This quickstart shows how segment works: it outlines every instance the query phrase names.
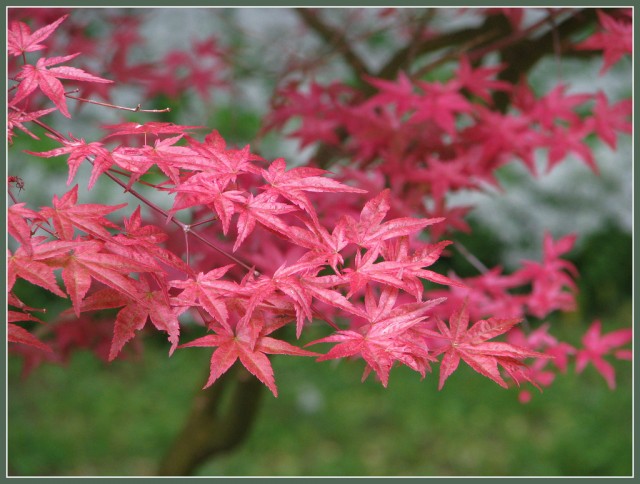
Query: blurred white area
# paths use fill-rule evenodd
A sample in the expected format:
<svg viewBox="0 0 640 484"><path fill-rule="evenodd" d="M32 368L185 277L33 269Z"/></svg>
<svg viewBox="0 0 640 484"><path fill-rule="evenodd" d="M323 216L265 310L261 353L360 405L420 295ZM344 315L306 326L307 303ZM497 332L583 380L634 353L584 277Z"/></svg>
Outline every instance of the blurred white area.
<svg viewBox="0 0 640 484"><path fill-rule="evenodd" d="M499 193L491 188L485 193L466 193L455 197L456 204L472 204L476 206L471 215L478 222L492 228L494 233L505 244L504 265L515 267L523 259L539 259L541 253L543 232L548 231L557 238L570 233L578 233L577 247L589 235L609 227L632 233L633 223L633 158L632 135L620 134L615 152L597 139L593 152L601 175L595 175L586 164L574 155L570 155L549 173L545 173L546 153L539 153L540 177L532 178L520 162L513 163L508 167L510 178L503 182L503 191ZM530 81L539 96L547 93L560 82L570 85L568 94L591 93L601 90L605 92L611 104L631 95L631 61L623 59L607 73L601 76L602 59L596 58L590 61L548 59L539 63L531 72Z"/></svg>

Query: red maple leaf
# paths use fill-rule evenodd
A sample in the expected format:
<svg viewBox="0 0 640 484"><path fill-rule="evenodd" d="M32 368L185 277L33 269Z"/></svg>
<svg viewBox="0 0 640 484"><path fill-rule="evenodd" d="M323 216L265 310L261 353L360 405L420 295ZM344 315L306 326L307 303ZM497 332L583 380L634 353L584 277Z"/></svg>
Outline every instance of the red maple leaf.
<svg viewBox="0 0 640 484"><path fill-rule="evenodd" d="M616 150L616 131L632 134L632 124L631 119L633 106L633 102L631 98L622 100L610 106L606 96L601 90L596 95L596 104L593 111L593 118L591 118L595 131L599 137L613 149Z"/></svg>
<svg viewBox="0 0 640 484"><path fill-rule="evenodd" d="M194 126L178 125L168 122L150 122L142 124L134 122L127 122L123 123L110 125L103 125L101 128L114 131L102 139L106 139L117 136L132 135L136 135L140 134L144 135L146 145L146 135L151 134L157 136L163 134L171 134L175 135L180 134L186 134L188 131L202 128L202 126Z"/></svg>
<svg viewBox="0 0 640 484"><path fill-rule="evenodd" d="M304 192L330 192L337 193L341 192L360 193L366 193L366 191L348 186L330 178L322 176L330 172L321 169L309 167L297 167L286 171L286 163L284 159L280 158L273 161L267 170L262 171L264 179L270 184L265 187L268 193L276 193L299 207L310 215L317 222L317 216L315 210Z"/></svg>
<svg viewBox="0 0 640 484"><path fill-rule="evenodd" d="M39 29L32 33L30 27L24 23L19 21L13 21L7 33L7 44L8 52L18 57L24 53L45 49L45 46L40 43L50 36L56 29L68 16L68 14L61 17L54 22Z"/></svg>
<svg viewBox="0 0 640 484"><path fill-rule="evenodd" d="M91 285L91 281L95 280L124 294L137 301L141 301L141 295L136 280L128 275L133 272L150 272L155 271L156 267L115 254L102 251L105 245L97 240L87 240L77 239L69 242L61 241L57 243L62 246L56 255L49 258L47 262L62 269L62 277L67 291L72 301L76 315L80 314L81 304Z"/></svg>
<svg viewBox="0 0 640 484"><path fill-rule="evenodd" d="M179 170L185 163L190 166L197 160L203 159L198 156L196 152L185 146L174 146L184 136L181 134L173 137L162 139L156 139L153 146L146 144L140 150L140 154L150 162L155 163L165 175L176 185L180 184Z"/></svg>
<svg viewBox="0 0 640 484"><path fill-rule="evenodd" d="M112 81L95 76L80 69L68 66L49 67L75 58L79 53L68 55L69 56L46 58L39 58L35 66L30 64L24 65L16 77L20 82L15 96L10 104L14 105L28 96L38 88L49 98L66 117L70 118L66 103L64 88L62 84L58 79L65 79L88 82L111 83Z"/></svg>
<svg viewBox="0 0 640 484"><path fill-rule="evenodd" d="M33 121L40 117L50 113L50 112L55 111L55 108L51 108L43 110L39 110L34 112L24 112L12 106L12 109L7 114L7 132L8 140L11 144L15 135L13 131L16 127L34 139L39 139L37 136L26 128L23 123Z"/></svg>
<svg viewBox="0 0 640 484"><path fill-rule="evenodd" d="M631 54L633 50L633 26L632 22L624 20L617 20L613 17L598 10L598 15L601 29L593 34L588 38L575 46L575 48L585 50L603 50L604 56L604 63L599 74L603 74L608 70L626 54Z"/></svg>
<svg viewBox="0 0 640 484"><path fill-rule="evenodd" d="M129 219L124 219L124 232L120 234L115 235L105 242L106 248L115 253L143 262L152 266L156 264L156 260L169 266L177 269L187 274L191 274L193 271L190 266L174 253L159 245L170 237L161 229L153 225L142 225L142 219L140 213L140 206L138 206Z"/></svg>
<svg viewBox="0 0 640 484"><path fill-rule="evenodd" d="M423 376L429 360L433 361L426 346L421 339L407 337L407 332L424 322L428 317L425 313L434 306L444 300L444 298L415 303L396 305L398 290L394 288L384 287L378 299L369 284L365 295L366 323L357 330L341 330L329 336L312 342L307 345L322 343L338 343L324 355L319 357L317 361L356 356L362 357L368 365L365 375L371 370L375 372L384 386L387 386L390 371L395 361L397 361L421 372Z"/></svg>
<svg viewBox="0 0 640 484"><path fill-rule="evenodd" d="M141 331L148 320L160 331L164 331L169 335L168 339L171 344L170 354L177 348L180 330L178 316L185 308L178 306L173 306L163 290L151 290L146 280L134 281L140 298L135 300L120 291L109 288L99 290L83 300L79 307L79 312L94 311L122 307L116 317L111 344L108 357L108 361L114 360L127 342L134 338L136 331Z"/></svg>
<svg viewBox="0 0 640 484"><path fill-rule="evenodd" d="M457 70L455 76L455 80L464 88L490 104L491 100L491 90L511 91L512 86L508 82L489 78L506 68L504 64L488 67L481 67L473 68L467 56L462 56Z"/></svg>
<svg viewBox="0 0 640 484"><path fill-rule="evenodd" d="M153 162L147 158L146 153L139 148L135 147L117 146L111 153L112 160L120 167L128 171L132 174L128 183L129 187L133 184L153 166Z"/></svg>
<svg viewBox="0 0 640 484"><path fill-rule="evenodd" d="M276 202L278 195L271 193L262 193L254 197L251 193L244 203L237 204L236 211L240 213L237 223L238 236L234 245L233 250L235 252L245 239L253 230L257 221L267 228L286 237L288 230L288 226L277 216L287 213L298 210L295 206L278 202Z"/></svg>
<svg viewBox="0 0 640 484"><path fill-rule="evenodd" d="M26 203L19 203L11 206L7 211L7 227L8 233L12 236L23 246L25 251L29 256L33 254L31 238L32 236L32 230L31 225L26 221L34 222L44 220L37 212L25 207Z"/></svg>
<svg viewBox="0 0 640 484"><path fill-rule="evenodd" d="M78 228L86 233L99 238L109 238L111 235L105 227L114 228L119 227L102 216L121 208L127 205L127 203L111 206L96 204L77 204L78 188L76 184L72 189L60 198L54 194L53 203L53 207L42 207L40 211L40 215L45 218L51 218L58 235L62 240L72 240L74 233L74 228Z"/></svg>
<svg viewBox="0 0 640 484"><path fill-rule="evenodd" d="M88 184L88 189L91 189L100 175L108 170L114 164L114 160L108 150L104 148L102 143L96 142L86 143L84 139L79 139L70 135L71 140L63 140L63 147L43 152L39 152L25 151L31 155L48 158L69 154L67 161L69 168L69 175L67 181L68 186L75 176L80 165L86 160L92 160L93 166L92 172Z"/></svg>
<svg viewBox="0 0 640 484"><path fill-rule="evenodd" d="M238 285L229 281L219 280L233 265L227 265L212 270L205 273L200 272L193 278L188 279L184 281L178 280L170 281L169 286L184 289L175 299L176 304L188 306L200 306L204 308L207 313L227 330L231 330L228 321L229 314L225 302L226 297L235 293L238 289Z"/></svg>
<svg viewBox="0 0 640 484"><path fill-rule="evenodd" d="M48 352L52 352L52 350L49 346L37 339L34 335L30 333L25 329L13 323L9 323L7 327L7 342L19 343L31 346Z"/></svg>
<svg viewBox="0 0 640 484"><path fill-rule="evenodd" d="M597 370L605 379L608 385L611 389L615 389L615 371L612 365L603 359L603 356L607 355L614 349L629 343L632 339L633 334L631 328L627 328L613 331L604 335L601 334L601 322L597 320L592 323L589 329L585 334L582 340L584 348L579 350L576 355L576 372L581 373L588 363L592 363ZM618 350L614 355L620 359L631 359L631 351L627 350Z"/></svg>
<svg viewBox="0 0 640 484"><path fill-rule="evenodd" d="M472 160L468 153L462 153L460 157L443 160L435 156L427 156L424 161L424 168L417 166L412 169L412 181L430 185L431 195L437 203L445 198L446 195L462 188L478 189L478 182L470 171L473 164Z"/></svg>
<svg viewBox="0 0 640 484"><path fill-rule="evenodd" d="M323 265L328 263L333 269L335 273L339 273L338 264L343 264L344 260L340 252L349 242L345 237L344 226L338 223L330 234L322 225L304 222L305 228L294 226L289 227L288 237L293 243L311 250L300 259L299 262L317 261Z"/></svg>
<svg viewBox="0 0 640 484"><path fill-rule="evenodd" d="M543 138L540 133L532 129L532 120L526 115L503 114L477 106L474 112L478 118L476 123L463 131L463 136L470 142L482 147L482 156L476 163L479 167L477 176L492 178L491 172L504 163L511 161L511 156L517 156L523 161L531 173L537 174L534 152L543 142Z"/></svg>
<svg viewBox="0 0 640 484"><path fill-rule="evenodd" d="M363 104L367 106L383 106L387 104L394 104L398 113L403 114L415 109L416 102L419 98L412 82L404 72L400 72L396 81L391 81L365 76L364 80L373 86L377 88L379 92L374 95Z"/></svg>
<svg viewBox="0 0 640 484"><path fill-rule="evenodd" d="M171 345L170 354L177 348L179 340L179 322L177 316L178 309L172 307L168 305L162 291L151 291L147 289L143 294L143 304L131 303L121 310L117 315L114 330L114 336L108 359L113 360L127 341L134 337L134 331L142 329L148 318L157 329L168 333Z"/></svg>
<svg viewBox="0 0 640 484"><path fill-rule="evenodd" d="M64 253L68 249L69 243L61 243L65 247L60 247L60 241L54 241L31 245L31 250L27 250L24 245L20 247L12 255L8 250L7 273L7 289L10 290L18 277L28 281L33 284L42 287L59 296L66 299L66 294L59 288L54 272L56 267L47 263L48 259Z"/></svg>
<svg viewBox="0 0 640 484"><path fill-rule="evenodd" d="M559 257L571 250L576 240L576 234L571 234L554 241L551 234L547 232L544 237L543 247L544 255L542 263L527 260L523 262L523 267L512 275L513 279L521 285L528 284L532 286L530 295L527 299L526 304L529 312L537 317L542 318L555 309L570 311L575 309L575 295L577 291L577 287L572 277L576 277L578 272L575 266L570 262Z"/></svg>
<svg viewBox="0 0 640 484"><path fill-rule="evenodd" d="M217 215L222 224L223 234L226 235L230 226L231 218L236 210L236 203L243 203L245 199L242 191L236 190L228 190L224 191L223 186L224 182L215 174L202 172L193 175L169 191L172 193L177 193L173 206L170 212L172 214L179 210L195 206L201 205L210 207Z"/></svg>
<svg viewBox="0 0 640 484"><path fill-rule="evenodd" d="M263 159L259 156L251 153L248 145L241 149L227 149L225 140L215 129L205 137L204 142L200 142L190 137L187 137L190 147L206 160L206 164L194 168L199 169L214 176L218 181L221 187L225 187L230 183L235 183L239 175L252 173L259 174L261 170L251 162Z"/></svg>
<svg viewBox="0 0 640 484"><path fill-rule="evenodd" d="M278 328L274 326L261 328L253 322L245 320L237 325L233 332L222 326L217 329L217 334L210 334L179 346L179 348L196 347L218 347L212 355L210 365L210 376L204 388L211 386L214 382L230 368L235 361L239 359L242 365L271 390L277 398L277 391L272 366L266 354L285 354L299 356L318 356L318 354L294 346L284 341L266 336Z"/></svg>
<svg viewBox="0 0 640 484"><path fill-rule="evenodd" d="M575 108L591 100L592 94L566 94L568 86L564 84L559 84L541 98L534 101L530 108L528 114L535 118L545 128L551 130L558 125L560 120L564 121L571 126L577 125L580 121L580 116L575 112Z"/></svg>
<svg viewBox="0 0 640 484"><path fill-rule="evenodd" d="M341 223L345 224L347 237L352 242L363 247L369 248L374 247L385 240L412 234L431 224L441 222L443 218L431 219L417 219L408 217L398 218L382 223L387 213L390 209L390 198L391 192L388 188L367 202L361 212L358 223L350 216L345 217Z"/></svg>
<svg viewBox="0 0 640 484"><path fill-rule="evenodd" d="M416 123L427 120L432 120L440 128L453 137L456 135L456 114L471 111L471 105L458 91L458 86L457 82L450 82L445 84L433 82L418 81L418 84L425 94L419 98L417 112L411 117L411 122Z"/></svg>
<svg viewBox="0 0 640 484"><path fill-rule="evenodd" d="M512 376L517 369L525 366L521 361L526 358L546 358L546 355L507 343L486 341L506 332L522 320L518 319L503 319L493 318L478 321L468 330L469 318L466 302L460 309L451 316L448 327L440 318L436 319L438 328L443 338L447 340L447 344L435 351L436 355L444 353L440 369L439 389L441 389L449 376L456 370L461 358L477 372L491 379L506 389L507 384L500 375L498 364L504 367ZM533 382L526 372L521 372L518 376Z"/></svg>
<svg viewBox="0 0 640 484"><path fill-rule="evenodd" d="M311 320L313 311L312 306L312 301L314 297L318 300L352 314L361 314L362 312L337 291L330 289L338 279L331 276L315 277L321 267L322 263L312 257L307 260L301 259L296 264L289 266L283 265L276 270L272 278L263 276L254 283L248 286L246 290L250 291L250 297L244 318L249 318L257 305L272 295L275 291L279 291L285 295L287 303L292 305L296 315L296 336L300 337L305 319Z"/></svg>

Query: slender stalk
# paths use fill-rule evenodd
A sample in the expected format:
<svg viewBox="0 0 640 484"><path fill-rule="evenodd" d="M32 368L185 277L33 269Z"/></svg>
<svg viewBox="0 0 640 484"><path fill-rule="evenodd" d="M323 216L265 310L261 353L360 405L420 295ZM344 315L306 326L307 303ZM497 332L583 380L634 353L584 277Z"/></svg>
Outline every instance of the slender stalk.
<svg viewBox="0 0 640 484"><path fill-rule="evenodd" d="M218 247L200 234L191 230L191 226L180 221L174 217L173 217L166 211L134 189L130 187L125 183L114 175L108 171L104 174L126 190L125 191L130 193L155 211L161 214L183 230L187 234L191 235L199 240L209 247L215 250L242 267L248 271L254 270L250 266L236 257L224 250Z"/></svg>
<svg viewBox="0 0 640 484"><path fill-rule="evenodd" d="M461 243L457 240L454 246L465 258L469 263L481 273L484 274L490 270L484 264Z"/></svg>
<svg viewBox="0 0 640 484"><path fill-rule="evenodd" d="M170 112L172 108L168 107L163 109L142 109L140 103L134 108L126 107L103 102L96 101L72 95L71 93L79 91L77 89L63 95L68 98L91 104L107 107L115 109L128 111L133 112L158 113Z"/></svg>

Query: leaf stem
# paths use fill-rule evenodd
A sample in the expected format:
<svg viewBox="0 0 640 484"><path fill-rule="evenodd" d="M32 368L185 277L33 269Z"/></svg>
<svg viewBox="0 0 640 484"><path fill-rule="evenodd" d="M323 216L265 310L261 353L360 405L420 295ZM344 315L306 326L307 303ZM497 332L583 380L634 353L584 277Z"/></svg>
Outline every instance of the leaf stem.
<svg viewBox="0 0 640 484"><path fill-rule="evenodd" d="M457 240L453 246L460 252L460 254L464 256L467 261L481 273L484 274L490 270L486 266L461 243Z"/></svg>
<svg viewBox="0 0 640 484"><path fill-rule="evenodd" d="M88 99L77 96L73 96L72 93L80 91L77 89L74 90L69 92L64 93L65 97L79 101L101 106L122 110L133 112L156 113L170 112L172 108L168 107L163 109L142 109L140 103L134 108L126 107L98 101Z"/></svg>

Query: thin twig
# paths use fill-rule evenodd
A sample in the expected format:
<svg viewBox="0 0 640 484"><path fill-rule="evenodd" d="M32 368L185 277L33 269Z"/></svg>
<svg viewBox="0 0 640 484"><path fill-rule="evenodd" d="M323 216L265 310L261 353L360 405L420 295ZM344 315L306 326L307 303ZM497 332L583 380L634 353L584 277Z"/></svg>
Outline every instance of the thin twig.
<svg viewBox="0 0 640 484"><path fill-rule="evenodd" d="M242 267L248 271L252 271L259 276L259 272L226 251L220 248L201 235L196 232L191 231L189 226L173 217L170 217L169 213L145 197L134 189L130 187L117 177L108 171L103 173L126 191L130 193L152 209L169 219L175 224L179 226L182 230L191 234L209 247L215 250ZM68 142L65 136L60 133L46 124L38 120L33 120L33 122L50 132L62 142ZM90 156L86 158L92 165L95 161ZM12 108L18 110L17 108Z"/></svg>
<svg viewBox="0 0 640 484"><path fill-rule="evenodd" d="M484 274L488 272L489 270L481 261L466 248L463 244L458 241L453 245L460 253L460 254L464 256L467 261L477 269L480 273Z"/></svg>
<svg viewBox="0 0 640 484"><path fill-rule="evenodd" d="M133 112L156 113L170 112L172 108L168 107L163 109L142 109L140 103L134 108L126 107L92 100L71 95L72 92L78 92L77 88L76 90L63 94L68 98L96 105L122 110Z"/></svg>

